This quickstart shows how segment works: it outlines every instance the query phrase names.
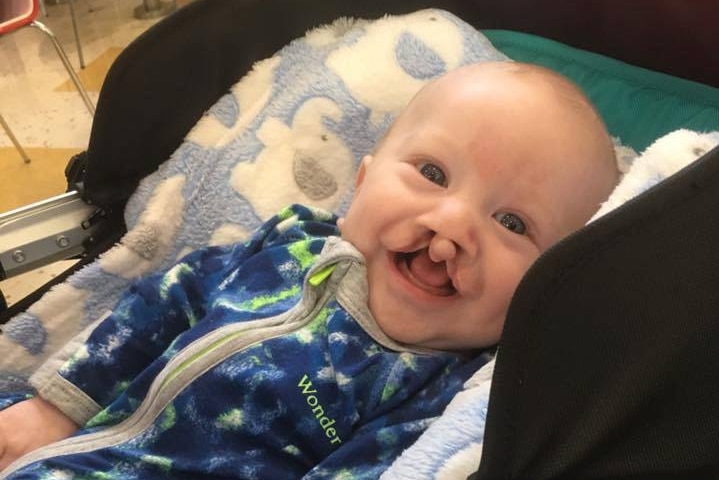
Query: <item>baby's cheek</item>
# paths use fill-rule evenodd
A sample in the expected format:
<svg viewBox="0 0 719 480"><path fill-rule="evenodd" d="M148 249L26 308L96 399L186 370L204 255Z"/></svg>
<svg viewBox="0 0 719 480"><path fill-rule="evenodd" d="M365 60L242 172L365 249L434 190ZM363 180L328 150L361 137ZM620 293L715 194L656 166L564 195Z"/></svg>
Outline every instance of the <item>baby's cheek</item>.
<svg viewBox="0 0 719 480"><path fill-rule="evenodd" d="M514 267L507 270L505 277L503 281L503 293L505 305L505 310L508 308L512 298L520 282L534 261L533 257L527 259L513 266Z"/></svg>
<svg viewBox="0 0 719 480"><path fill-rule="evenodd" d="M362 223L357 217L350 214L346 217L341 218L338 222L338 226L340 233L342 239L352 244L361 253L366 256L367 252L367 244L370 234L367 229L362 227Z"/></svg>

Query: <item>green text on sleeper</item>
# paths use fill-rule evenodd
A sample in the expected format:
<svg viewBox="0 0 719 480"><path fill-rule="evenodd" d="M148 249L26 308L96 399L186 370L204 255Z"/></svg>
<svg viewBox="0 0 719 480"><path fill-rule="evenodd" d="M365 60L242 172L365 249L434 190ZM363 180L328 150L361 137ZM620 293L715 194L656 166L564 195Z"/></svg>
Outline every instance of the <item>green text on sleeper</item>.
<svg viewBox="0 0 719 480"><path fill-rule="evenodd" d="M317 390L313 388L313 384L306 373L298 384L298 386L305 398L306 402L311 409L312 413L324 431L326 436L330 439L330 444L337 444L341 443L341 440L337 434L336 429L332 426L335 424L335 420L330 418L325 415L325 412L317 396Z"/></svg>

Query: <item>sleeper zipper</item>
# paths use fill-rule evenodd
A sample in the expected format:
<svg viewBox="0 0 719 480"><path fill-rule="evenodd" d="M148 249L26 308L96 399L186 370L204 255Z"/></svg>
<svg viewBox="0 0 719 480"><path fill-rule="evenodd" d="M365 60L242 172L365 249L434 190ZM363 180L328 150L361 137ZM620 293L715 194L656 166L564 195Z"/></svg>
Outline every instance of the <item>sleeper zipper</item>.
<svg viewBox="0 0 719 480"><path fill-rule="evenodd" d="M290 310L275 317L222 327L191 343L172 358L153 381L143 401L134 413L117 425L98 432L69 438L46 446L22 456L8 466L0 475L1 480L22 468L36 462L63 455L82 453L118 445L139 435L151 425L177 395L194 380L229 357L260 342L284 335L304 326L312 320L326 304L332 294L325 290L320 293L306 284L304 297ZM308 276L308 283L315 287L323 283L334 269L335 265L316 269L314 273ZM232 341L239 338L243 340L237 345Z"/></svg>

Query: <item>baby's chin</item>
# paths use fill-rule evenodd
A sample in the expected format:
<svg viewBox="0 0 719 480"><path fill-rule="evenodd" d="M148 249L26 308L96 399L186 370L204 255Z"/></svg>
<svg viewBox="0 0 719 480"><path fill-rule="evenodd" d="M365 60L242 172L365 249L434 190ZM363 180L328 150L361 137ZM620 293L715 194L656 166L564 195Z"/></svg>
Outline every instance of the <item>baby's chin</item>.
<svg viewBox="0 0 719 480"><path fill-rule="evenodd" d="M401 345L415 348L452 352L475 352L497 345L501 334L501 328L498 332L490 331L482 332L481 338L473 338L469 335L457 332L454 337L445 331L439 331L446 323L447 319L424 320L424 324L414 318L403 318L401 314L388 317L379 312L379 316L372 311L373 315L377 324L385 335Z"/></svg>
<svg viewBox="0 0 719 480"><path fill-rule="evenodd" d="M417 347L422 349L443 350L454 350L446 339L437 338L435 334L428 329L425 325L421 325L417 319L408 318L404 318L400 315L392 315L381 311L376 313L371 309L374 317L377 324L384 334L395 342L408 347Z"/></svg>

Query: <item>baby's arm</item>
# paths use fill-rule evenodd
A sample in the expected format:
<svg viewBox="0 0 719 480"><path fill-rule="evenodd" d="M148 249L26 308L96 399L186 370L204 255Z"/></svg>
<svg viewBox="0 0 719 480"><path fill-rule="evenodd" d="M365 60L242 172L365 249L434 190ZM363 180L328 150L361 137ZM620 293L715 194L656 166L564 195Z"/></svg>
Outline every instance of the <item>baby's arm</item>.
<svg viewBox="0 0 719 480"><path fill-rule="evenodd" d="M0 472L13 461L28 452L53 442L66 438L74 433L77 429L77 425L59 410L51 404L39 397L35 397L18 403L0 411Z"/></svg>
<svg viewBox="0 0 719 480"><path fill-rule="evenodd" d="M298 206L285 210L263 225L247 243L224 247L210 247L193 252L167 271L139 280L128 290L109 316L72 341L68 349L48 360L31 378L31 383L42 397L59 408L78 425L82 425L115 399L144 371L149 379L163 367L163 355L181 334L205 319L208 300L231 274L260 251L300 240L305 234L303 229L290 228L295 224L310 222L318 223L307 230L316 232L323 228L335 231L326 218L315 218L315 212ZM264 264L257 266L253 264L246 268L261 268Z"/></svg>
<svg viewBox="0 0 719 480"><path fill-rule="evenodd" d="M204 317L206 300L223 277L227 265L232 265L231 249L208 248L194 252L164 273L158 273L139 280L126 291L111 313L72 340L61 352L51 358L32 375L30 382L40 396L57 407L77 424L82 425L117 398L139 374L155 363L153 368L161 368L161 362L156 362L176 339Z"/></svg>

